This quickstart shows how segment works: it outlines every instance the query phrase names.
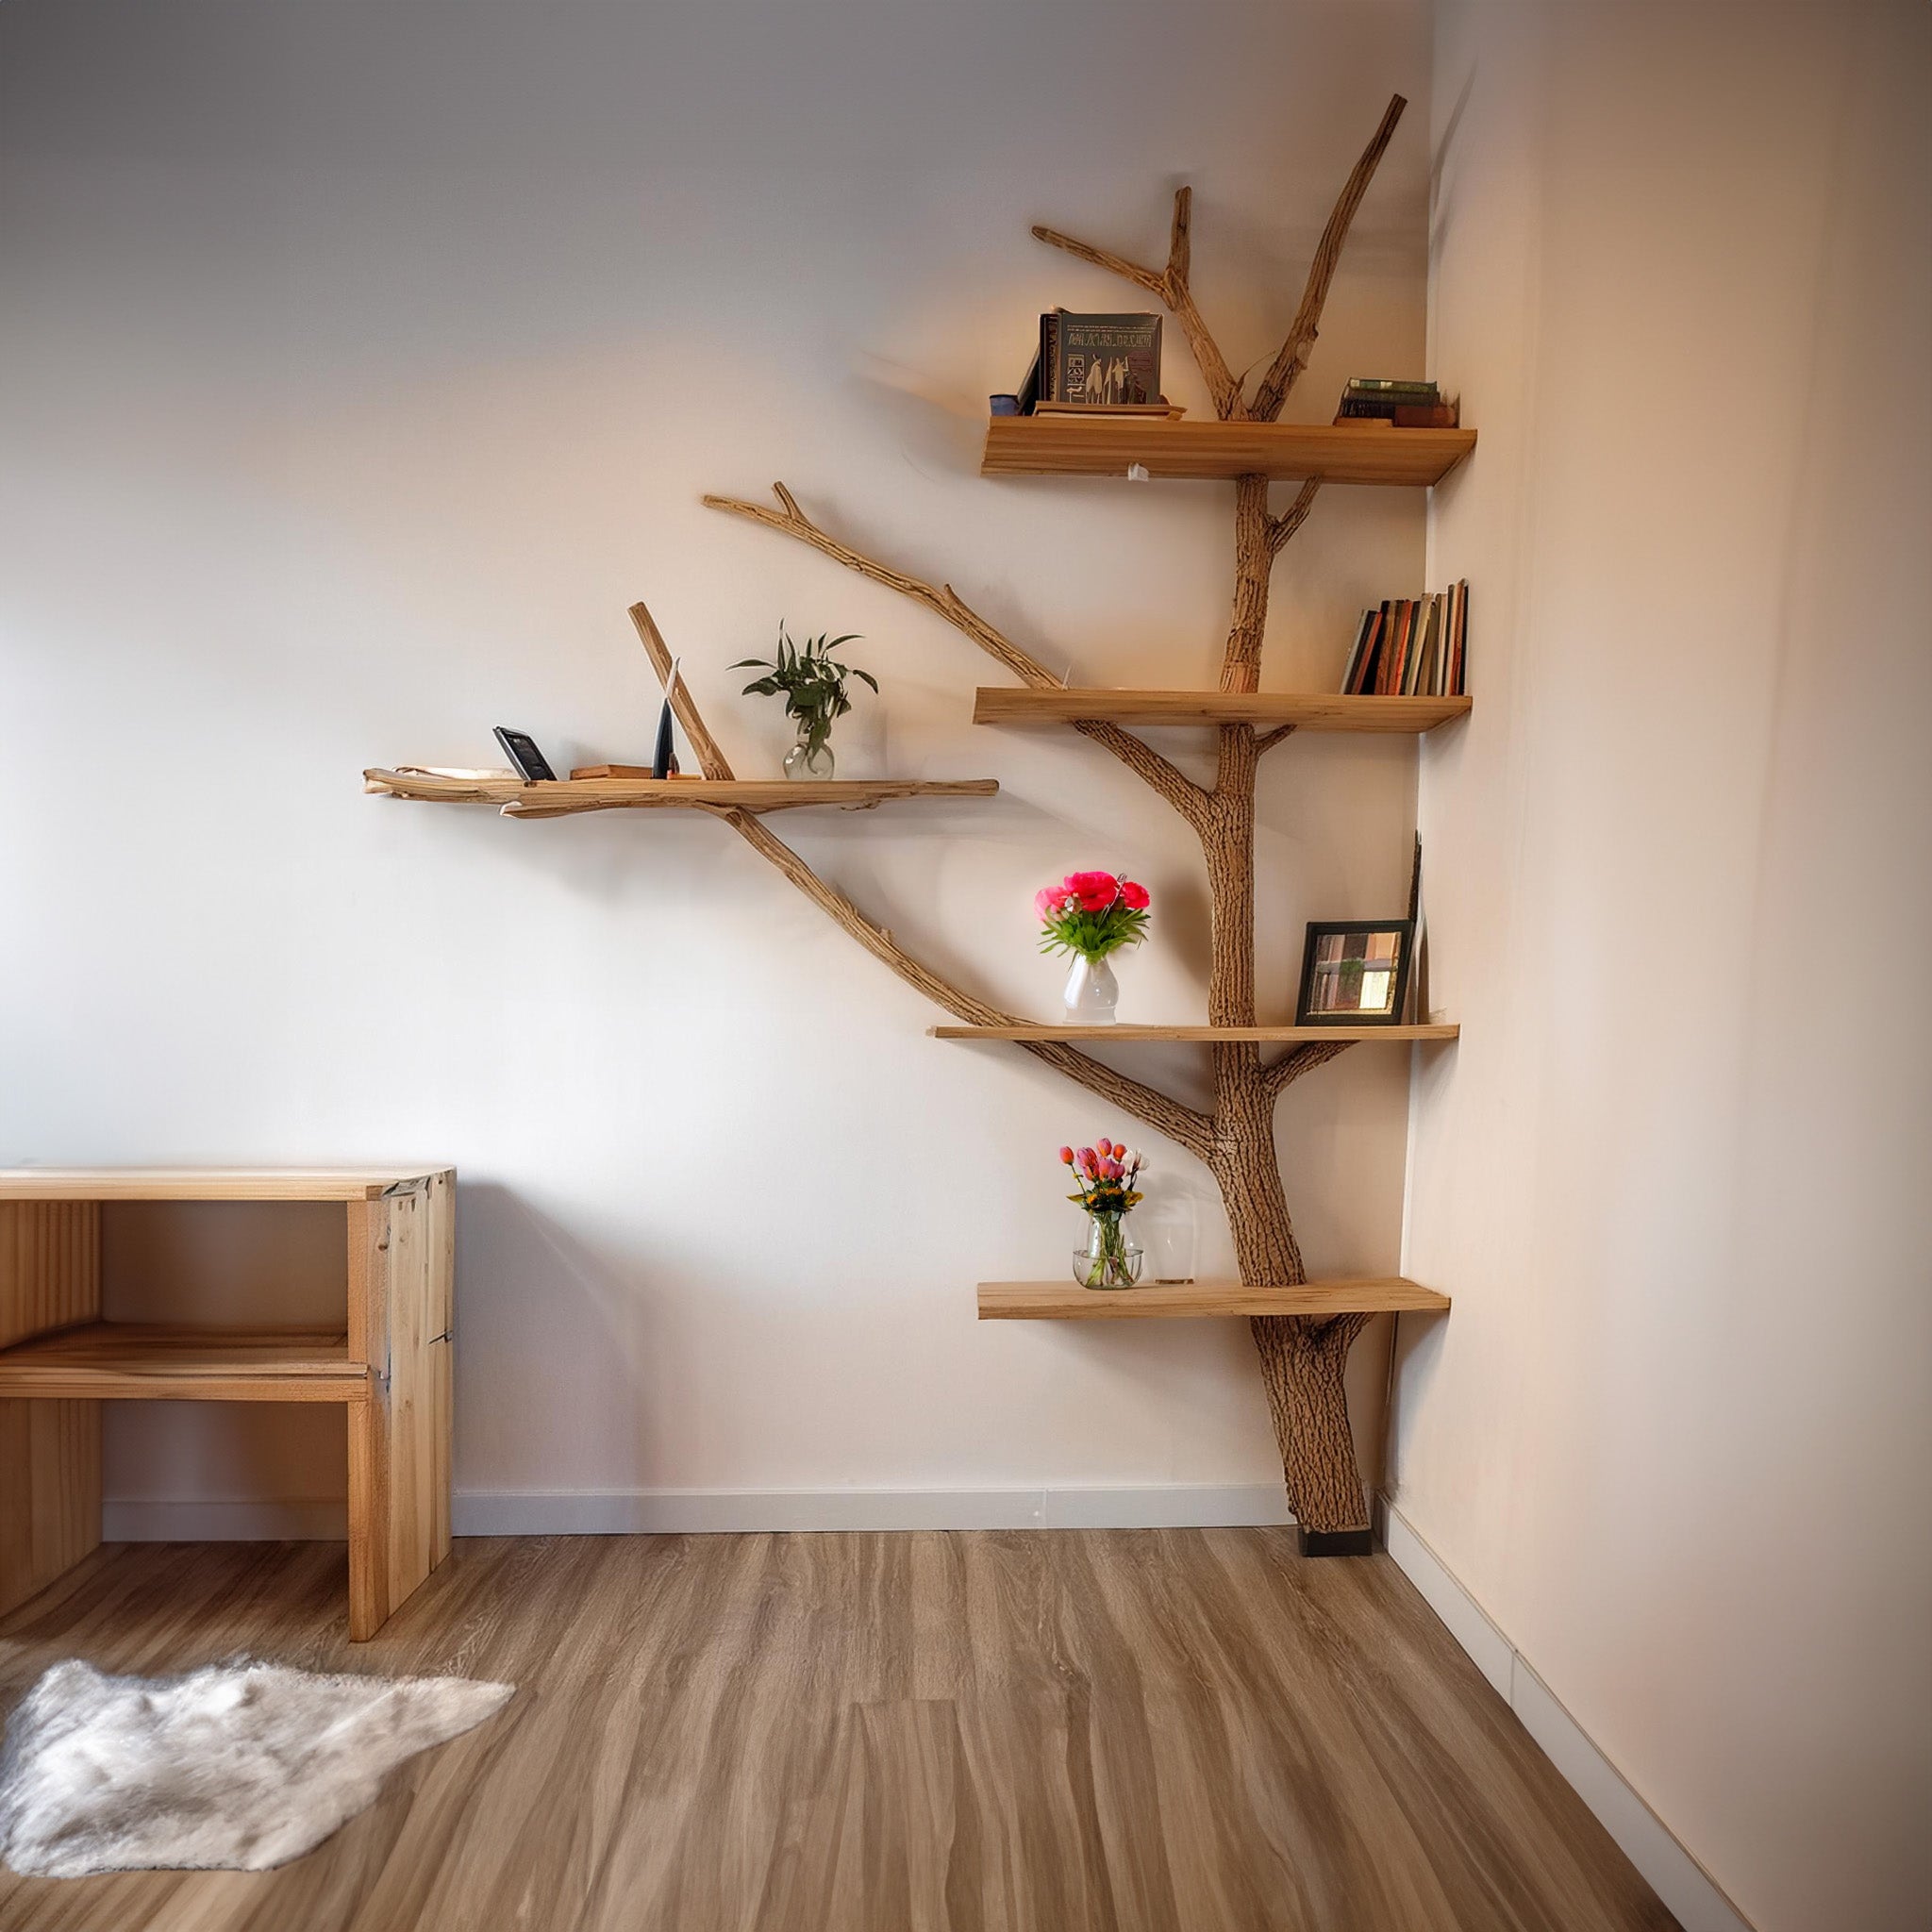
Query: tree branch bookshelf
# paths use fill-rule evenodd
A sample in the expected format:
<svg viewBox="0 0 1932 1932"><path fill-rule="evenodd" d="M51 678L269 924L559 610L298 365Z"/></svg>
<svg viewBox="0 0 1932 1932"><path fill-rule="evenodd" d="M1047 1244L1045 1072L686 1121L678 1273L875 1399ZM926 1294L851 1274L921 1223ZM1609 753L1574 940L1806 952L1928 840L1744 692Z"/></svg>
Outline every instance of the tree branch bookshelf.
<svg viewBox="0 0 1932 1932"><path fill-rule="evenodd" d="M1233 483L1235 590L1215 691L1098 691L1068 689L1041 659L978 614L950 585L924 580L860 549L814 521L782 481L772 505L707 494L705 505L792 540L935 614L995 660L1017 683L976 691L974 717L978 724L1063 724L1125 764L1187 823L1202 844L1212 914L1205 1025L1085 1027L1034 1024L1001 1011L912 957L890 931L824 880L763 822L766 813L800 806L992 793L994 780L883 783L838 799L833 785L783 786L739 780L673 666L673 656L642 603L630 613L702 768L702 781L649 786L631 781L431 790L385 769L367 774L373 787L420 798L497 803L508 817L675 806L710 811L867 950L958 1024L931 1029L940 1039L1008 1041L1170 1138L1209 1170L1226 1209L1241 1281L1107 1292L1054 1284L981 1284L983 1319L1118 1319L1134 1315L1236 1315L1250 1319L1291 1504L1308 1552L1350 1555L1369 1548L1369 1514L1350 1433L1343 1378L1349 1347L1376 1311L1444 1309L1447 1299L1407 1280L1308 1283L1290 1214L1274 1139L1274 1106L1290 1085L1358 1041L1450 1042L1455 1024L1302 1027L1257 1024L1254 920L1255 785L1260 756L1298 730L1423 733L1468 713L1467 697L1384 698L1260 691L1259 673L1273 565L1329 485L1424 488L1441 480L1476 444L1474 431L1282 424L1275 420L1307 364L1347 231L1406 104L1395 95L1334 205L1289 334L1250 395L1217 346L1190 289L1191 191L1175 194L1166 266L1153 270L1048 227L1036 237L1156 294L1175 317L1214 398L1214 421L997 418L989 423L982 469L987 475L1124 476L1136 464L1152 477ZM1213 1105L1191 1107L1083 1050L1085 1044L1197 1041L1210 1058ZM1215 777L1200 784L1126 726L1203 725L1215 733ZM1284 508L1270 506L1272 481L1301 484ZM1269 1042L1290 1050L1263 1061Z"/></svg>

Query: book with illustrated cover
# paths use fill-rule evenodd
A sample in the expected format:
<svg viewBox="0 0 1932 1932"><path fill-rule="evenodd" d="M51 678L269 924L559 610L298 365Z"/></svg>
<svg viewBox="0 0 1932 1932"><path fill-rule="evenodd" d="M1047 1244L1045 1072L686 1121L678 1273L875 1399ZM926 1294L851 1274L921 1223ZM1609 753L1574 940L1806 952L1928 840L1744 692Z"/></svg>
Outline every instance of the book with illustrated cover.
<svg viewBox="0 0 1932 1932"><path fill-rule="evenodd" d="M1097 407L1159 404L1161 317L1155 314L1077 314L1058 308L1041 316L1041 344L1038 361L1037 403L1083 404Z"/></svg>

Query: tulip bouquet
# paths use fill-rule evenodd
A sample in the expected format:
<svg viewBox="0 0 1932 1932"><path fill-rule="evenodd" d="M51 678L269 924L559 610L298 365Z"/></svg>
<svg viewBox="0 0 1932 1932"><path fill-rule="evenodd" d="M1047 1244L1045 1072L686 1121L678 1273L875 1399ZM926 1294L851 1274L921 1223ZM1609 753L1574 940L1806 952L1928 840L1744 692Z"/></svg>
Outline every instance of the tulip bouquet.
<svg viewBox="0 0 1932 1932"><path fill-rule="evenodd" d="M1074 1253L1074 1280L1091 1289L1133 1288L1139 1277L1143 1251L1125 1237L1123 1219L1143 1197L1134 1185L1148 1164L1141 1153L1104 1138L1089 1148L1060 1147L1059 1159L1071 1169L1079 1188L1067 1198L1082 1207L1090 1216L1088 1243Z"/></svg>
<svg viewBox="0 0 1932 1932"><path fill-rule="evenodd" d="M1035 897L1035 907L1041 922L1041 952L1070 954L1096 963L1117 949L1141 941L1150 919L1150 895L1142 885L1108 873L1096 871L1070 873L1060 883L1043 888Z"/></svg>

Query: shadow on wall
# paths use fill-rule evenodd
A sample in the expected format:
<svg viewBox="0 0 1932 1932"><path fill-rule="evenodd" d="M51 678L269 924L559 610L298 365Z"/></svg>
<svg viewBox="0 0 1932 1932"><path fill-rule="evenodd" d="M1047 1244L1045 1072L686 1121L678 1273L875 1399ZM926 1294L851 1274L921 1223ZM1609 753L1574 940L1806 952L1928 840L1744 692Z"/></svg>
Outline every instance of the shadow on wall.
<svg viewBox="0 0 1932 1932"><path fill-rule="evenodd" d="M458 1190L455 1452L457 1481L494 1481L514 1467L518 1487L533 1487L583 1465L591 1435L634 1441L640 1464L652 1463L659 1447L649 1439L651 1405L646 1399L652 1296L634 1272L618 1266L501 1183L464 1181Z"/></svg>

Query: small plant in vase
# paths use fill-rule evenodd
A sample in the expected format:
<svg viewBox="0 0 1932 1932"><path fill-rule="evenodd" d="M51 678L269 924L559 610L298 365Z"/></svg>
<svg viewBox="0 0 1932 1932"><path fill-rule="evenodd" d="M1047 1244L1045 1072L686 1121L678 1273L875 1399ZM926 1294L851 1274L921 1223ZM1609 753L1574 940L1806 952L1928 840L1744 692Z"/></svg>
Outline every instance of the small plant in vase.
<svg viewBox="0 0 1932 1932"><path fill-rule="evenodd" d="M834 722L853 708L845 690L847 678L858 677L877 693L879 685L871 674L835 659L831 652L858 638L857 633L832 638L824 633L799 646L790 637L781 620L776 652L773 660L741 659L730 668L757 668L768 674L745 686L741 694L784 695L787 715L795 722L798 738L783 762L787 779L831 779L835 767L829 739Z"/></svg>
<svg viewBox="0 0 1932 1932"><path fill-rule="evenodd" d="M1144 1198L1134 1184L1148 1165L1142 1154L1104 1138L1091 1147L1059 1149L1059 1159L1072 1169L1079 1190L1067 1197L1084 1208L1089 1216L1088 1242L1074 1251L1074 1279L1083 1287L1095 1290L1130 1289L1140 1280L1143 1250L1126 1236L1124 1217Z"/></svg>
<svg viewBox="0 0 1932 1932"><path fill-rule="evenodd" d="M1097 871L1071 873L1058 884L1041 889L1034 900L1041 924L1041 951L1071 955L1074 962L1062 995L1068 1021L1087 1024L1111 1024L1115 1020L1119 986L1108 960L1109 954L1144 940L1150 918L1150 896L1145 888L1132 880Z"/></svg>

